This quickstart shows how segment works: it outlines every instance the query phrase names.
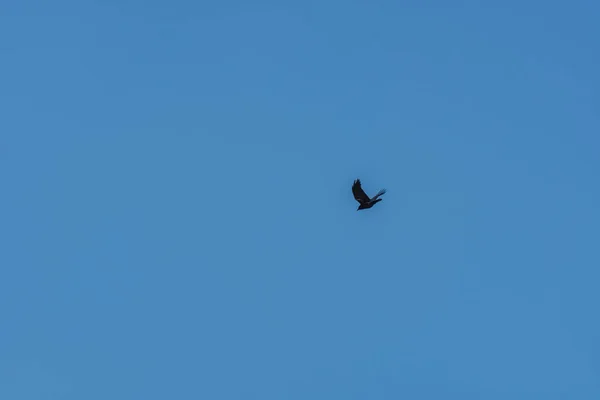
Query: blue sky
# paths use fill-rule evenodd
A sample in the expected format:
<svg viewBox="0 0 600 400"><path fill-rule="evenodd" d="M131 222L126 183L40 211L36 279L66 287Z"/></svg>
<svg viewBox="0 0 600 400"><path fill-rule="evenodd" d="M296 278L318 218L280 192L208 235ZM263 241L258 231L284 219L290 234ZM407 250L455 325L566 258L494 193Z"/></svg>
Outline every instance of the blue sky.
<svg viewBox="0 0 600 400"><path fill-rule="evenodd" d="M0 104L1 253L0 258L0 398L7 399L434 399L600 399L599 239L600 53L598 45L600 6L591 1L507 1L494 5L474 1L380 2L171 1L10 1L3 3L0 28L2 50ZM388 192L373 209L358 212L349 187L359 177L369 194L386 187Z"/></svg>

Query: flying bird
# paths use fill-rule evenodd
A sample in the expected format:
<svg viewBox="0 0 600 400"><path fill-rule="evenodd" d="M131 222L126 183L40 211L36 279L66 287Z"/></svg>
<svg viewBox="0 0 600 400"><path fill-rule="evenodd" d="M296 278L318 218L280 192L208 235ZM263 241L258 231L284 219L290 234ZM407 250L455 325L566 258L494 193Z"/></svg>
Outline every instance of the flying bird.
<svg viewBox="0 0 600 400"><path fill-rule="evenodd" d="M361 186L360 179L356 179L353 184L352 188L352 192L354 197L358 202L359 206L356 211L373 207L377 202L382 201L379 197L386 193L385 189L380 190L373 198L369 198L369 197L364 191Z"/></svg>

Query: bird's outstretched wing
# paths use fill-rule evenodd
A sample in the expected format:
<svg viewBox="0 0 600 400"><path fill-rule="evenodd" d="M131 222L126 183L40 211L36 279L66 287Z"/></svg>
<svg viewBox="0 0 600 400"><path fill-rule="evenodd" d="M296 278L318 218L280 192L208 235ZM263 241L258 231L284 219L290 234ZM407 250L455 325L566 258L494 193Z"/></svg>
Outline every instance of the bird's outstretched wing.
<svg viewBox="0 0 600 400"><path fill-rule="evenodd" d="M370 199L366 193L364 191L361 186L361 182L359 179L355 180L353 185L352 188L353 195L356 200L361 204L367 203L371 200Z"/></svg>
<svg viewBox="0 0 600 400"><path fill-rule="evenodd" d="M371 199L374 200L386 193L386 189L382 189Z"/></svg>

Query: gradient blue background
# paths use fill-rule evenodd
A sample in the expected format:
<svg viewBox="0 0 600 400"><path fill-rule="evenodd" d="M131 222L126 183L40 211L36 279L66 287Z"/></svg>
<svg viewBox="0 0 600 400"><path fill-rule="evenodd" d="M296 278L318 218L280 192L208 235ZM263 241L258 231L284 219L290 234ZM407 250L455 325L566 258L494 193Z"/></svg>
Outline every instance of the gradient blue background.
<svg viewBox="0 0 600 400"><path fill-rule="evenodd" d="M0 103L1 250L0 255L0 399L57 399L436 399L600 399L600 210L600 77L600 5L594 1L462 2L232 1L8 1L2 2L0 41L2 48ZM387 187L383 201L371 210L358 212L349 187L359 177L369 194Z"/></svg>

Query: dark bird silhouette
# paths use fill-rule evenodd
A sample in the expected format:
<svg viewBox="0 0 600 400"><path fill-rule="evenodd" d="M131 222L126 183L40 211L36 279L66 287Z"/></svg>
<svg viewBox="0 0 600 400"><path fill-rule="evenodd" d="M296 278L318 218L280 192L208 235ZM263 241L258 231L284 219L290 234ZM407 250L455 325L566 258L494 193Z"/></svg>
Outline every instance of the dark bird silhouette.
<svg viewBox="0 0 600 400"><path fill-rule="evenodd" d="M382 201L379 197L386 193L385 189L380 190L373 198L369 198L369 197L364 191L361 186L360 179L356 179L353 184L352 188L352 192L354 197L358 202L359 206L356 211L373 207L377 202Z"/></svg>

